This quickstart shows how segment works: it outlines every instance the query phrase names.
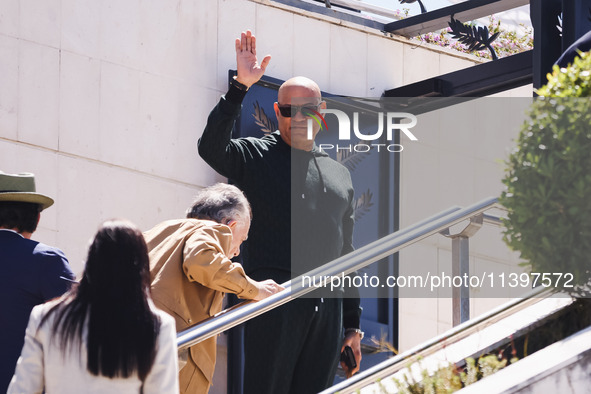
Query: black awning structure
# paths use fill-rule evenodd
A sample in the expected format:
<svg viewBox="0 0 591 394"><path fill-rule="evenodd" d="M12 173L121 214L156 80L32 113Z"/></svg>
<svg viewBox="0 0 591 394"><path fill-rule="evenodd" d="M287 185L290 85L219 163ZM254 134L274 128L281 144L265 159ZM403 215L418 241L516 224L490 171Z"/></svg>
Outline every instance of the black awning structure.
<svg viewBox="0 0 591 394"><path fill-rule="evenodd" d="M470 0L459 3L414 16L390 23L385 25L385 31L391 33L408 37L412 37L446 28L451 16L464 22L470 21L515 8L529 4L529 0Z"/></svg>
<svg viewBox="0 0 591 394"><path fill-rule="evenodd" d="M349 1L345 2L317 0L310 1L294 0L272 0L279 3L358 24L387 33L408 37L415 36L445 29L452 18L464 23L529 4L531 21L534 31L534 50L492 61L492 65L483 64L400 87L390 89L385 92L385 97L480 97L533 83L533 88L538 88L546 83L546 74L551 72L552 66L566 48L591 29L591 0L465 0L452 5L388 23L383 23L364 16L362 10L370 11Z"/></svg>
<svg viewBox="0 0 591 394"><path fill-rule="evenodd" d="M532 83L533 72L532 68L533 50L502 58L493 62L488 62L407 85L385 91L384 97L482 97L517 87Z"/></svg>
<svg viewBox="0 0 591 394"><path fill-rule="evenodd" d="M546 83L546 76L552 69L554 63L565 49L569 47L574 41L591 29L591 0L468 0L463 2L384 25L387 32L410 37L446 28L452 17L465 22L529 4L531 21L534 31L534 50L517 54L450 73L388 90L384 92L384 97L481 97L533 83L533 88L538 88Z"/></svg>

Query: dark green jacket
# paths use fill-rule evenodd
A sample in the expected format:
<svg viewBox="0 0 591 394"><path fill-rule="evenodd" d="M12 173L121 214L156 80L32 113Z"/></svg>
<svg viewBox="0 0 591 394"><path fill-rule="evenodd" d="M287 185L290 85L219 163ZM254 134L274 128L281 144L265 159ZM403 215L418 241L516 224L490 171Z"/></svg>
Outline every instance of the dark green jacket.
<svg viewBox="0 0 591 394"><path fill-rule="evenodd" d="M248 239L243 248L243 259L246 272L256 280L271 278L279 282L289 280L293 276L299 275L352 251L352 239L354 220L354 192L349 172L346 168L315 148L310 152L293 149L283 141L278 131L260 138L231 138L232 129L239 114L244 93L232 87L211 112L205 129L198 145L201 157L216 171L229 179L245 193L251 205L253 217ZM357 289L348 289L344 303L345 328L358 327L360 312L358 293Z"/></svg>

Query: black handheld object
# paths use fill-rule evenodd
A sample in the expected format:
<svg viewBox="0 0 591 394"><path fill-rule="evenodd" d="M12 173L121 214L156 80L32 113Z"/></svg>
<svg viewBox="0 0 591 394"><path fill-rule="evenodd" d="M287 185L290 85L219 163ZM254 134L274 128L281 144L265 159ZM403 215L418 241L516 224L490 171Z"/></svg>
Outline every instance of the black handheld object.
<svg viewBox="0 0 591 394"><path fill-rule="evenodd" d="M353 369L357 367L357 365L353 351L351 347L346 345L343 351L340 356L340 361L345 363L345 364L349 369Z"/></svg>

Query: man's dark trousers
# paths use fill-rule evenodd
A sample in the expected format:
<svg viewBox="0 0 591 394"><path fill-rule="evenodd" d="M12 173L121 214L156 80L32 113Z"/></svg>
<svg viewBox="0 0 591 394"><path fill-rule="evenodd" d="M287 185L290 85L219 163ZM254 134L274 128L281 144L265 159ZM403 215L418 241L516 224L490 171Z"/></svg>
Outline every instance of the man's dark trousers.
<svg viewBox="0 0 591 394"><path fill-rule="evenodd" d="M245 359L250 361L245 366L244 394L264 394L289 393L298 394L317 393L331 386L337 368L342 342L342 298L299 298L274 309L247 322L245 328ZM309 365L305 360L314 360L313 365ZM279 337L280 341L270 342Z"/></svg>

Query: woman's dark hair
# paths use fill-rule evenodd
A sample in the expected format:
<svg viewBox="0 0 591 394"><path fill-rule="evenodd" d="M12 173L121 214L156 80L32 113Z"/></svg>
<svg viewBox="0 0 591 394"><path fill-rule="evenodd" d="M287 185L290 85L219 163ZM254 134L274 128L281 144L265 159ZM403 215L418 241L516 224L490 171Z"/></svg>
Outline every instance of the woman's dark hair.
<svg viewBox="0 0 591 394"><path fill-rule="evenodd" d="M11 229L17 229L19 233L27 232L32 233L36 230L41 209L40 205L35 203L4 201L0 203L0 227Z"/></svg>
<svg viewBox="0 0 591 394"><path fill-rule="evenodd" d="M101 375L111 378L132 376L136 371L142 382L149 373L155 358L159 328L159 318L151 310L149 304L149 293L150 279L147 247L141 232L130 222L119 220L112 220L104 223L99 229L89 249L83 279L42 319L41 326L53 312L57 314L53 326L53 337L58 340L63 353L76 342L80 348L84 323L88 318L87 369L94 375Z"/></svg>

